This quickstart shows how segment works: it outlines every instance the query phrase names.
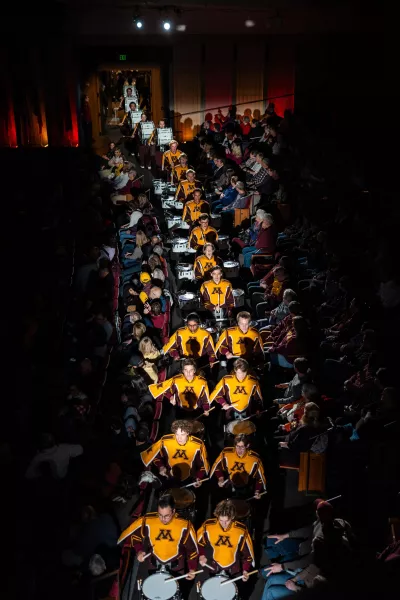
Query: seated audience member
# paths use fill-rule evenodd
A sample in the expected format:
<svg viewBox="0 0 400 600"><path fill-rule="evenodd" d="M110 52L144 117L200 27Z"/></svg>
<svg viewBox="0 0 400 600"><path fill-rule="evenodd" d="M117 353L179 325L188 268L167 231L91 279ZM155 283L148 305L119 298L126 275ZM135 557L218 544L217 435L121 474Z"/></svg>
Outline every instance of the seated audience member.
<svg viewBox="0 0 400 600"><path fill-rule="evenodd" d="M242 122L241 120L240 126L242 137L243 140L247 140L249 139L249 135L251 131L250 118L249 116L244 116Z"/></svg>
<svg viewBox="0 0 400 600"><path fill-rule="evenodd" d="M230 184L222 193L221 191L220 197L216 200L212 202L212 212L219 212L220 209L231 204L236 197L237 196L236 185L240 179L236 176L232 176L230 180Z"/></svg>
<svg viewBox="0 0 400 600"><path fill-rule="evenodd" d="M152 329L157 330L160 335L161 341L164 345L168 340L168 331L169 327L168 316L167 314L162 312L162 304L160 300L156 299L145 303L143 312L144 314L144 322L148 328Z"/></svg>
<svg viewBox="0 0 400 600"><path fill-rule="evenodd" d="M293 368L293 363L296 357L307 355L309 350L309 332L306 320L300 316L293 317L293 328L290 329L283 338L269 348L271 364L287 368Z"/></svg>
<svg viewBox="0 0 400 600"><path fill-rule="evenodd" d="M261 167L255 172L247 172L246 177L246 183L251 190L261 192L261 188L268 177L268 171L270 162L267 158L262 155L262 158L258 155L256 160L260 160Z"/></svg>
<svg viewBox="0 0 400 600"><path fill-rule="evenodd" d="M239 166L243 161L243 157L242 148L240 141L237 140L232 142L230 149L226 148L226 157L228 161L232 161L233 162L237 165Z"/></svg>
<svg viewBox="0 0 400 600"><path fill-rule="evenodd" d="M268 326L260 330L260 334L263 340L264 345L277 345L283 341L285 337L293 328L293 318L296 316L302 316L302 307L300 303L294 300L288 304L288 313L276 326Z"/></svg>
<svg viewBox="0 0 400 600"><path fill-rule="evenodd" d="M250 267L253 254L260 253L274 255L276 246L277 234L272 215L260 209L256 211L255 224L256 237L252 245L248 245L239 238L235 238L231 241L242 249L243 265L248 268Z"/></svg>
<svg viewBox="0 0 400 600"><path fill-rule="evenodd" d="M273 282L265 289L264 294L258 293L254 293L252 297L252 306L256 308L257 319L265 318L265 311L271 311L278 307L283 300L284 292L290 286L289 273L282 267L275 270Z"/></svg>
<svg viewBox="0 0 400 600"><path fill-rule="evenodd" d="M35 479L41 477L43 474L42 466L48 465L52 478L56 480L61 480L67 477L69 465L71 459L82 455L83 449L81 445L77 444L56 444L54 437L50 434L42 434L39 444L38 452L31 462L25 474L26 479Z"/></svg>
<svg viewBox="0 0 400 600"><path fill-rule="evenodd" d="M214 160L215 167L216 167L211 178L208 180L211 190L217 193L221 193L226 185L226 170L227 172L226 157L216 157Z"/></svg>
<svg viewBox="0 0 400 600"><path fill-rule="evenodd" d="M278 443L282 451L282 457L280 460L281 463L286 465L290 464L299 465L300 457L300 453L311 450L315 441L326 429L321 422L320 417L320 408L313 402L308 402L304 408L304 413L297 428L290 432L284 441Z"/></svg>
<svg viewBox="0 0 400 600"><path fill-rule="evenodd" d="M123 196L127 194L133 195L134 191L140 189L142 186L141 179L137 177L137 171L132 168L127 171L128 179L124 186L116 188L119 196ZM113 202L121 199L117 195L112 197Z"/></svg>
<svg viewBox="0 0 400 600"><path fill-rule="evenodd" d="M236 185L236 191L237 193L235 198L231 204L223 207L220 212L221 212L222 216L226 216L234 214L235 209L246 208L250 202L249 195L243 182L238 182Z"/></svg>
<svg viewBox="0 0 400 600"><path fill-rule="evenodd" d="M264 326L262 318L258 323L262 326L264 331L266 329L271 329L278 325L288 316L290 311L289 307L292 302L296 301L297 295L291 288L286 288L283 294L282 302L275 308L270 311L269 317L267 317L267 322Z"/></svg>
<svg viewBox="0 0 400 600"><path fill-rule="evenodd" d="M160 356L160 351L156 347L153 342L149 337L143 337L140 341L139 346L139 350L142 354L144 359L144 364L143 368L154 384L158 381L158 373L157 362Z"/></svg>
<svg viewBox="0 0 400 600"><path fill-rule="evenodd" d="M276 383L275 388L280 390L284 390L284 394L282 398L275 399L273 402L277 404L289 404L294 403L300 399L302 394L302 388L304 383L310 383L312 380L312 376L309 361L303 357L299 357L294 360L293 366L295 375L290 382L277 384Z"/></svg>

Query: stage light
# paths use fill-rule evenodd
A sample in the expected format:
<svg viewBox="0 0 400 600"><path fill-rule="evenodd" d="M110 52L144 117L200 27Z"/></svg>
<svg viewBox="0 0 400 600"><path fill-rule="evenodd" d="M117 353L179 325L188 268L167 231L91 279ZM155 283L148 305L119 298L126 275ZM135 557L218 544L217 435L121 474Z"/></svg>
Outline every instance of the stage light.
<svg viewBox="0 0 400 600"><path fill-rule="evenodd" d="M164 21L163 26L164 30L169 31L171 28L171 23L168 21Z"/></svg>
<svg viewBox="0 0 400 600"><path fill-rule="evenodd" d="M255 22L252 20L246 20L245 22L245 26L248 28L254 27L255 26Z"/></svg>
<svg viewBox="0 0 400 600"><path fill-rule="evenodd" d="M177 31L183 32L186 31L186 25L184 24L180 24L176 26Z"/></svg>
<svg viewBox="0 0 400 600"><path fill-rule="evenodd" d="M137 20L136 25L137 28L140 29L143 27L143 22L141 20Z"/></svg>

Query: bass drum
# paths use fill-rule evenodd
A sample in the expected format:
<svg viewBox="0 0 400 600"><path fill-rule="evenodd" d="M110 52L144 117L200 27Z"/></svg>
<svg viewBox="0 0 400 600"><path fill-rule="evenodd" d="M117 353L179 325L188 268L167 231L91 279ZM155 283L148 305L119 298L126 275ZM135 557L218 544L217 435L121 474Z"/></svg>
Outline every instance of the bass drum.
<svg viewBox="0 0 400 600"><path fill-rule="evenodd" d="M225 276L225 277L230 278L235 278L239 277L239 272L240 266L239 262L235 261L227 261L223 262L223 268Z"/></svg>
<svg viewBox="0 0 400 600"><path fill-rule="evenodd" d="M245 298L244 291L240 289L234 289L233 292L234 299L234 303L235 307L243 307L245 302L244 303Z"/></svg>
<svg viewBox="0 0 400 600"><path fill-rule="evenodd" d="M180 598L179 589L178 581L171 581L167 583L167 580L174 577L168 572L158 572L146 578L143 583L142 590L144 597L148 600L176 600Z"/></svg>
<svg viewBox="0 0 400 600"><path fill-rule="evenodd" d="M200 592L200 597L204 600L233 600L238 598L238 593L237 586L232 581L228 584L221 586L222 582L229 581L228 577L220 575L212 577L203 583Z"/></svg>

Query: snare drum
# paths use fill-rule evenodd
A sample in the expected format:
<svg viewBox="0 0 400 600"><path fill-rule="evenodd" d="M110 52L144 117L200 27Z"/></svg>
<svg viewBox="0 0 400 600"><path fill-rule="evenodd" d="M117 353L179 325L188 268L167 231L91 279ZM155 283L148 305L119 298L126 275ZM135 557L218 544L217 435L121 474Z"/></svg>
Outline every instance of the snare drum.
<svg viewBox="0 0 400 600"><path fill-rule="evenodd" d="M229 248L229 236L224 234L218 236L218 246L220 250L228 250Z"/></svg>
<svg viewBox="0 0 400 600"><path fill-rule="evenodd" d="M167 186L168 194L171 196L175 197L177 190L177 186L176 186L172 184L168 184Z"/></svg>
<svg viewBox="0 0 400 600"><path fill-rule="evenodd" d="M172 197L168 197L162 196L162 207L165 211L165 209L170 209L174 208L174 198Z"/></svg>
<svg viewBox="0 0 400 600"><path fill-rule="evenodd" d="M241 522L250 530L250 521L251 509L249 504L246 500L232 498L231 501L235 506L236 518Z"/></svg>
<svg viewBox="0 0 400 600"><path fill-rule="evenodd" d="M146 578L143 583L142 590L144 597L148 600L164 600L177 599L180 597L179 590L179 586L177 581L166 582L166 580L170 579L174 576L167 572L158 572ZM223 587L229 587L228 585Z"/></svg>
<svg viewBox="0 0 400 600"><path fill-rule="evenodd" d="M192 433L194 436L203 440L204 438L205 429L205 425L200 421L194 420L195 421L191 421L192 425Z"/></svg>
<svg viewBox="0 0 400 600"><path fill-rule="evenodd" d="M226 261L224 262L223 263L223 267L224 273L227 278L237 278L239 275L239 270L240 266L239 262L233 261Z"/></svg>
<svg viewBox="0 0 400 600"><path fill-rule="evenodd" d="M198 298L196 294L191 292L186 292L187 291L184 292L178 296L178 302L180 309L190 310L195 309L198 307Z"/></svg>
<svg viewBox="0 0 400 600"><path fill-rule="evenodd" d="M162 179L155 179L153 182L154 189L154 193L157 195L161 195L167 188L167 184L166 182L161 180Z"/></svg>
<svg viewBox="0 0 400 600"><path fill-rule="evenodd" d="M179 263L177 266L177 276L178 280L187 279L185 280L193 281L195 278L194 266L192 264L186 263Z"/></svg>
<svg viewBox="0 0 400 600"><path fill-rule="evenodd" d="M221 226L221 221L222 219L220 214L212 214L210 215L211 219L211 226L215 228L215 229L219 229Z"/></svg>
<svg viewBox="0 0 400 600"><path fill-rule="evenodd" d="M177 237L179 238L174 238L173 241L172 252L177 253L183 253L188 252L188 239L190 238Z"/></svg>
<svg viewBox="0 0 400 600"><path fill-rule="evenodd" d="M216 576L212 577L203 583L200 592L201 598L205 600L233 600L238 597L238 593L237 586L232 582L221 587L221 583L229 580L229 578L221 575Z"/></svg>
<svg viewBox="0 0 400 600"><path fill-rule="evenodd" d="M167 225L168 229L177 228L177 227L181 228L182 224L182 220L180 216L169 216L167 220Z"/></svg>
<svg viewBox="0 0 400 600"><path fill-rule="evenodd" d="M166 493L172 495L174 499L177 512L183 518L193 521L195 517L195 503L196 497L193 491L188 489L180 488L170 488Z"/></svg>
<svg viewBox="0 0 400 600"><path fill-rule="evenodd" d="M226 430L230 435L235 436L241 434L245 434L249 436L255 433L256 427L253 422L249 419L244 420L238 419L239 420L234 420L230 422L226 425Z"/></svg>
<svg viewBox="0 0 400 600"><path fill-rule="evenodd" d="M227 320L227 313L226 309L220 307L216 307L214 310L214 316L216 321L218 322Z"/></svg>
<svg viewBox="0 0 400 600"><path fill-rule="evenodd" d="M240 289L235 289L233 290L234 302L234 306L236 307L240 307L244 306L244 302L245 298L244 291Z"/></svg>
<svg viewBox="0 0 400 600"><path fill-rule="evenodd" d="M183 206L184 206L182 202L174 200L173 206L174 204L175 209L179 210L183 210ZM188 227L189 229L189 226Z"/></svg>

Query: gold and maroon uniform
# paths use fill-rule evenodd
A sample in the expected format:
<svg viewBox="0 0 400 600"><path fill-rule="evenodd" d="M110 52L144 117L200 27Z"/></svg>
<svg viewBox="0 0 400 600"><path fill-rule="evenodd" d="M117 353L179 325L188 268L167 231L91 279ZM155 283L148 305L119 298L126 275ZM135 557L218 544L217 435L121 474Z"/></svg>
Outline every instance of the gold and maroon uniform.
<svg viewBox="0 0 400 600"><path fill-rule="evenodd" d="M193 411L200 408L206 411L209 409L209 390L206 378L196 374L190 383L182 373L161 383L149 385L149 390L156 400L163 396L170 399L175 395L176 405L188 411Z"/></svg>
<svg viewBox="0 0 400 600"><path fill-rule="evenodd" d="M174 167L173 174L173 181L175 185L179 184L182 180L186 179L186 173L189 168L192 168L188 166L190 165L181 166L183 165L179 164Z"/></svg>
<svg viewBox="0 0 400 600"><path fill-rule="evenodd" d="M237 487L242 487L250 485L254 490L261 492L266 491L266 482L263 465L258 454L251 450L246 450L245 454L241 457L238 456L235 447L226 447L220 454L213 465L210 474L210 478L214 475L218 478L223 477L224 479L228 476L233 485Z"/></svg>
<svg viewBox="0 0 400 600"><path fill-rule="evenodd" d="M244 571L249 571L254 564L254 552L251 538L247 529L243 524L238 521L233 521L225 531L221 526L217 518L213 518L205 521L197 533L198 548L200 556L206 556L211 553L213 561L222 569L226 570L229 574L233 574Z"/></svg>
<svg viewBox="0 0 400 600"><path fill-rule="evenodd" d="M163 153L162 160L162 170L170 171L174 168L179 164L179 157L180 157L182 153L178 148L174 154L171 150L169 150Z"/></svg>
<svg viewBox="0 0 400 600"><path fill-rule="evenodd" d="M237 325L233 327L230 327L223 331L216 345L216 352L218 352L222 355L226 355L229 352L235 356L239 356L247 360L251 360L255 355L262 356L263 344L259 332L253 327L249 327L247 333L243 333Z"/></svg>
<svg viewBox="0 0 400 600"><path fill-rule="evenodd" d="M234 300L232 287L229 281L222 279L219 284L215 284L213 280L210 280L203 283L200 289L200 294L202 302L207 310L213 310L218 307L229 309L234 307Z"/></svg>
<svg viewBox="0 0 400 600"><path fill-rule="evenodd" d="M203 247L205 243L209 242L214 243L218 241L218 233L216 229L210 226L208 226L204 231L199 225L192 230L189 240L189 246L194 249L198 249Z"/></svg>
<svg viewBox="0 0 400 600"><path fill-rule="evenodd" d="M202 255L196 258L194 266L195 270L195 276L196 280L200 280L204 279L208 280L210 277L209 272L213 267L218 266L222 266L222 260L218 257L214 256L210 259L204 255Z"/></svg>
<svg viewBox="0 0 400 600"><path fill-rule="evenodd" d="M211 395L210 400L210 404L215 401L222 405L229 404L237 411L241 413L249 409L253 415L257 410L262 410L262 396L258 380L253 376L248 374L243 381L239 381L235 374L223 377L218 383Z"/></svg>
<svg viewBox="0 0 400 600"><path fill-rule="evenodd" d="M196 222L201 214L210 214L210 207L209 203L203 200L197 202L194 200L192 200L185 203L182 219L191 225Z"/></svg>
<svg viewBox="0 0 400 600"><path fill-rule="evenodd" d="M197 180L190 182L186 179L185 179L180 182L175 196L175 200L183 202L186 202L193 199L193 193L195 189L199 189L203 192L203 188L201 182Z"/></svg>
<svg viewBox="0 0 400 600"><path fill-rule="evenodd" d="M163 350L164 354L168 354L175 359L179 357L189 357L195 359L205 356L208 356L210 364L211 363L215 362L216 358L213 340L209 332L199 327L196 332L192 333L187 327L181 327L171 336L168 342L164 345Z"/></svg>
<svg viewBox="0 0 400 600"><path fill-rule="evenodd" d="M176 477L183 481L191 476L194 478L203 479L208 475L209 467L204 443L199 439L193 436L189 436L186 444L180 445L176 440L174 434L169 434L164 436L149 448L140 454L143 463L147 468L151 462L159 469L164 467Z"/></svg>
<svg viewBox="0 0 400 600"><path fill-rule="evenodd" d="M147 553L151 551L152 555L159 563L166 564L170 564L172 570L177 571L182 570L185 566L185 559L189 570L195 570L197 565L198 557L198 550L195 530L191 522L176 515L176 513L168 524L164 524L160 519L157 512L147 514L135 521L126 529L121 533L118 544L125 540L125 544L135 549L136 553L143 551Z"/></svg>

